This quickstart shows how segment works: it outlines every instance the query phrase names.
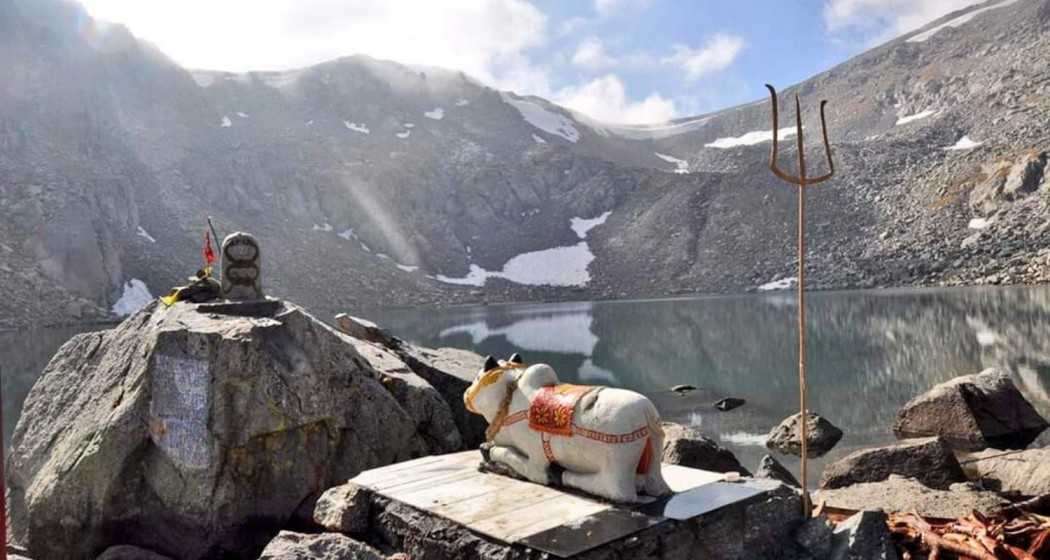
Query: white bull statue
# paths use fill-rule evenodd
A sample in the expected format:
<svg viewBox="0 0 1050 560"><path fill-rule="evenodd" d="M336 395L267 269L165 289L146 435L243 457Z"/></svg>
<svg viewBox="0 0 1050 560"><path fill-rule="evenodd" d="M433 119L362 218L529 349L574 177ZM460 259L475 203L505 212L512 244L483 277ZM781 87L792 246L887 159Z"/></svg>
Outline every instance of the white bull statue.
<svg viewBox="0 0 1050 560"><path fill-rule="evenodd" d="M567 486L617 502L630 503L639 502L639 495L662 496L672 493L661 473L661 458L664 440L659 414L649 399L635 392L615 388L561 384L552 368L544 364L525 366L519 354L506 361L496 361L491 356L463 396L468 411L484 416L489 424L482 450L486 464L494 470L509 470L516 475L538 484Z"/></svg>

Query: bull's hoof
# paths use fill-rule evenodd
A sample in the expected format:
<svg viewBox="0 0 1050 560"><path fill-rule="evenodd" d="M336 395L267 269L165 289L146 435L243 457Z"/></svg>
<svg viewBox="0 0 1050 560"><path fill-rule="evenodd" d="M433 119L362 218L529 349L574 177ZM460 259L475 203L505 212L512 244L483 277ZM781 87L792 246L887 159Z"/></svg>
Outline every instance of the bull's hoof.
<svg viewBox="0 0 1050 560"><path fill-rule="evenodd" d="M565 469L555 462L551 462L548 466L547 472L549 484L553 486L560 487L564 487L563 476Z"/></svg>

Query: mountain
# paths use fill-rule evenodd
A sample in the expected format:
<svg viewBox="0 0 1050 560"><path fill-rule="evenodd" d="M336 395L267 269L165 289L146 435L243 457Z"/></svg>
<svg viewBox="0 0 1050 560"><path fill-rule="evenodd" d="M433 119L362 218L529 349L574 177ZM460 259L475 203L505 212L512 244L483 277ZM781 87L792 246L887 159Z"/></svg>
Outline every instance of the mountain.
<svg viewBox="0 0 1050 560"><path fill-rule="evenodd" d="M794 275L795 192L768 172L770 108L767 100L657 126L612 126L540 99L493 90L458 72L353 56L294 71L234 73L186 70L122 27L93 21L79 5L63 0L0 0L0 126L0 281L8 290L0 302L0 325L48 324L104 318L123 295L164 292L198 269L206 216L212 216L221 234L250 230L262 241L264 288L322 313L379 306L558 298L586 299L747 290ZM1004 0L980 4L945 17L780 92L783 101L801 95L808 134L807 161L823 165L816 133L818 100L825 98L837 176L809 193L810 277L815 288L1035 282L1050 280L1050 183L1045 177L1050 121L1050 0ZM781 143L784 166L793 171L793 137ZM782 101L781 127L793 122L793 111Z"/></svg>

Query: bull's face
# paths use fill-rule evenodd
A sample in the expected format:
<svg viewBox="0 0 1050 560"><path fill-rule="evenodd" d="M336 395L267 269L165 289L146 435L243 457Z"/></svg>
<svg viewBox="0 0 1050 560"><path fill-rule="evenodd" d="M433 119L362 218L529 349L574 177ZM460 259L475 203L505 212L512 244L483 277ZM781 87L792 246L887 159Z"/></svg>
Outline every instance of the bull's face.
<svg viewBox="0 0 1050 560"><path fill-rule="evenodd" d="M507 384L516 377L517 370L523 366L521 356L515 353L508 361L498 361L491 356L487 357L485 363L465 392L463 398L466 409L473 413L482 415L490 422L498 413L507 389Z"/></svg>

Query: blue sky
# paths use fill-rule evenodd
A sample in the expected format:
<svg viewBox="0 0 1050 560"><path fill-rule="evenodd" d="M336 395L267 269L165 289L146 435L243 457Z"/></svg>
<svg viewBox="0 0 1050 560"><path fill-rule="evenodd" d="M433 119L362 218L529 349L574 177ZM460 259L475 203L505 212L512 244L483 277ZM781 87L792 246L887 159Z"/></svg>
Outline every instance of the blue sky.
<svg viewBox="0 0 1050 560"><path fill-rule="evenodd" d="M541 96L608 122L648 123L699 114L763 98L765 81L784 87L829 68L877 44L918 27L977 0L324 0L83 0L84 5L95 18L126 24L136 35L155 44L186 67L236 71L289 69L356 53L407 63L459 69L494 87Z"/></svg>

